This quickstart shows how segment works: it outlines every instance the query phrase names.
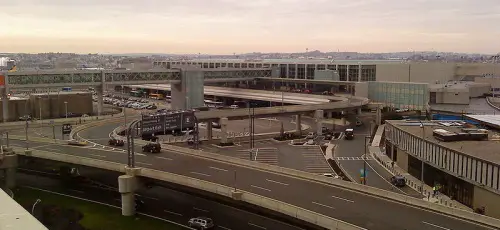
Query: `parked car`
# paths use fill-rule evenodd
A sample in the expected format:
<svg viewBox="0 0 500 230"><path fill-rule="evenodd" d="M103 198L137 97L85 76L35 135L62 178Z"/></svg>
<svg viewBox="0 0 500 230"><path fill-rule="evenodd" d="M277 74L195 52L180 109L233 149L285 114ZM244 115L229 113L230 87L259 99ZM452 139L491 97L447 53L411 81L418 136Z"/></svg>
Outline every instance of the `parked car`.
<svg viewBox="0 0 500 230"><path fill-rule="evenodd" d="M395 185L397 187L402 187L406 186L406 184L405 177L401 175L395 175L397 176L392 176L390 180L391 182L391 184Z"/></svg>
<svg viewBox="0 0 500 230"><path fill-rule="evenodd" d="M19 120L22 121L31 121L32 119L33 118L29 115L26 115L19 117Z"/></svg>
<svg viewBox="0 0 500 230"><path fill-rule="evenodd" d="M191 218L188 222L188 226L193 228L202 230L209 229L213 228L214 226L212 219L205 217L197 217L195 218Z"/></svg>
<svg viewBox="0 0 500 230"><path fill-rule="evenodd" d="M124 146L124 141L122 140L112 139L111 138L108 142L109 145L114 146Z"/></svg>
<svg viewBox="0 0 500 230"><path fill-rule="evenodd" d="M314 139L316 135L314 132L310 132L306 135L306 139Z"/></svg>
<svg viewBox="0 0 500 230"><path fill-rule="evenodd" d="M153 143L149 143L143 146L142 147L143 152L158 153L160 153L161 149L161 145L158 143L151 142Z"/></svg>

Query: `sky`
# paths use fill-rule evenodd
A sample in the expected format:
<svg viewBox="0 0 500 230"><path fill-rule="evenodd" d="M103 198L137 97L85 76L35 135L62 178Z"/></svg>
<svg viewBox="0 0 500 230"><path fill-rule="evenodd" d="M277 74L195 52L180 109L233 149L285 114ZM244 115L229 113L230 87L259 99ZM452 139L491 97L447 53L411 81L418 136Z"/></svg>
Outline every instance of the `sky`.
<svg viewBox="0 0 500 230"><path fill-rule="evenodd" d="M367 52L429 51L480 53L492 54L500 52L500 0L140 0L0 0L0 52L23 52L128 53L227 54L253 52L302 52L307 50Z"/></svg>

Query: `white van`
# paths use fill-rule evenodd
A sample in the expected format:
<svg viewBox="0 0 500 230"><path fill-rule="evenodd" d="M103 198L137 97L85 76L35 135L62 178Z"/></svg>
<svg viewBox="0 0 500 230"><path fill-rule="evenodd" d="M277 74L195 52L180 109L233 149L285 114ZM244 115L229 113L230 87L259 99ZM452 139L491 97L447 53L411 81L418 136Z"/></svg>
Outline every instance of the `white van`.
<svg viewBox="0 0 500 230"><path fill-rule="evenodd" d="M234 104L229 107L232 109L237 109L240 107L238 105L234 105Z"/></svg>

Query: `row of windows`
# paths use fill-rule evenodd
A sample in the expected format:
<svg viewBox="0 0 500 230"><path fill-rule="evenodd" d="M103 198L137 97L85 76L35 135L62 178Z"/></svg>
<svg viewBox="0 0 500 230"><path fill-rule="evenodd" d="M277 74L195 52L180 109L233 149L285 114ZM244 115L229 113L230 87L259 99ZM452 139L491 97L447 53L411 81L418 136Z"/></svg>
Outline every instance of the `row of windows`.
<svg viewBox="0 0 500 230"><path fill-rule="evenodd" d="M429 163L437 167L448 171L461 178L465 178L470 180L487 186L496 190L500 190L500 175L499 166L464 154L444 147L434 143L412 135L390 125L386 125L386 133L388 140L401 149L412 155Z"/></svg>
<svg viewBox="0 0 500 230"><path fill-rule="evenodd" d="M313 79L315 70L338 70L341 81L359 81L359 65L344 65L322 64L282 64L260 63L215 63L181 62L155 62L155 65L164 66L170 69L172 65L196 65L202 68L262 68L279 67L281 71L280 77L304 79L304 78ZM376 81L376 65L361 65L361 81Z"/></svg>

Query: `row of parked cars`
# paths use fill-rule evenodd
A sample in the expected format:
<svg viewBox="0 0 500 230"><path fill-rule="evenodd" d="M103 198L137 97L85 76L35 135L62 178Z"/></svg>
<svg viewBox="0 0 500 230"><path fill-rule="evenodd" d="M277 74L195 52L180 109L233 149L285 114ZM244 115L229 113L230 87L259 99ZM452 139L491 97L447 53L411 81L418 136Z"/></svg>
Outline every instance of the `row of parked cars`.
<svg viewBox="0 0 500 230"><path fill-rule="evenodd" d="M131 108L135 109L140 110L144 109L153 110L157 109L157 105L151 104L148 100L129 97L129 98L118 96L113 96L111 97L104 97L103 99L103 103L108 104L114 105L114 106Z"/></svg>

